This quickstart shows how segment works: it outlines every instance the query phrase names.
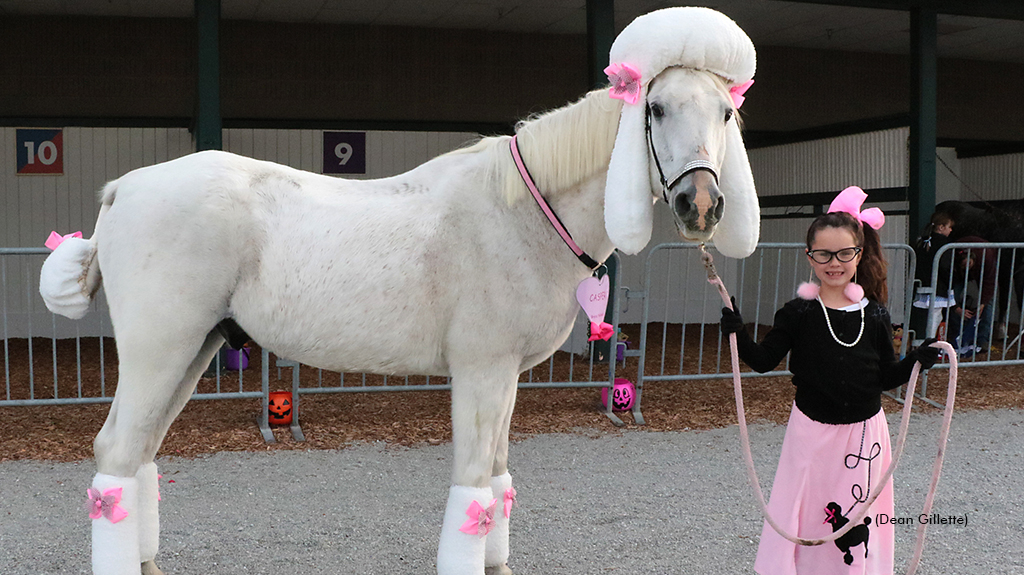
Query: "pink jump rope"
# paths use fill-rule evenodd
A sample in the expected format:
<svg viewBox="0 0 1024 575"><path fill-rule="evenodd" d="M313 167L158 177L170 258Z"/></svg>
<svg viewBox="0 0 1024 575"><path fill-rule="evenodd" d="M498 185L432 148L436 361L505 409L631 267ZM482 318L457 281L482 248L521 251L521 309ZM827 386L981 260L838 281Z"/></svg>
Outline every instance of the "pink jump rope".
<svg viewBox="0 0 1024 575"><path fill-rule="evenodd" d="M851 518L845 526L828 537L819 539L805 539L789 534L779 526L770 514L753 463L743 401L736 334L729 335L734 389L741 442L749 480L764 518L779 535L798 545L813 546L834 542L853 528L859 525L883 489L879 489L871 495L857 515ZM926 516L930 514L942 466L953 410L955 395L958 363L956 353L948 342L939 341L932 345L944 350L950 359L949 382L943 420L930 488L926 496L922 514ZM915 363L909 380L905 398L899 435L895 446L891 463L879 483L884 486L890 479L900 459L905 442L916 384L921 367L920 363ZM721 279L716 272L712 258L705 246L700 244L701 258L707 271L709 283L716 286L725 305L732 309L730 297ZM908 566L907 575L913 575L917 570L923 550L927 523L919 523L914 554Z"/></svg>

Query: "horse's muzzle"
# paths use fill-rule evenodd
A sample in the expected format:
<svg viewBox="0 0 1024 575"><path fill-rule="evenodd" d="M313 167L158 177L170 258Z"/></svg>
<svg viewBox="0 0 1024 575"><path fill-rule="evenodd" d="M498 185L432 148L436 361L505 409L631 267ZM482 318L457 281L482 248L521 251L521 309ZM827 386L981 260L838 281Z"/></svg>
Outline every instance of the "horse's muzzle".
<svg viewBox="0 0 1024 575"><path fill-rule="evenodd" d="M693 241L706 241L710 240L724 212L724 198L719 189L713 173L702 168L690 173L680 181L676 189L669 198L678 229L684 238Z"/></svg>

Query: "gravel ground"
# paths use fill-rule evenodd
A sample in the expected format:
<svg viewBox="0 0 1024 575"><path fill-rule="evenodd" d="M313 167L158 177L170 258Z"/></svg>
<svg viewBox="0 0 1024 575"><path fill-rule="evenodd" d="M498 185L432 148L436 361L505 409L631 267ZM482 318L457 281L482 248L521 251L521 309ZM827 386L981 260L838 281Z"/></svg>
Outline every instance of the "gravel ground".
<svg viewBox="0 0 1024 575"><path fill-rule="evenodd" d="M409 448L362 444L339 451L231 452L196 458L161 458L162 546L158 562L168 574L431 574L447 490L451 444ZM662 432L638 431L543 434L512 444L512 471L521 506L513 511L511 567L518 574L716 574L751 573L762 524L743 472L736 426L706 431ZM921 574L1024 574L1024 410L959 411L955 418L934 512L967 517L967 526L938 525L930 527ZM95 471L92 462L64 463L13 461L0 463L0 556L0 574L89 573L89 522L82 508L84 491ZM915 516L920 512L931 471L940 416L915 414L903 461L896 475L897 516ZM760 423L751 427L761 482L768 490L785 427ZM897 572L902 572L912 550L915 526L897 526ZM898 429L898 414L890 414L890 428Z"/></svg>

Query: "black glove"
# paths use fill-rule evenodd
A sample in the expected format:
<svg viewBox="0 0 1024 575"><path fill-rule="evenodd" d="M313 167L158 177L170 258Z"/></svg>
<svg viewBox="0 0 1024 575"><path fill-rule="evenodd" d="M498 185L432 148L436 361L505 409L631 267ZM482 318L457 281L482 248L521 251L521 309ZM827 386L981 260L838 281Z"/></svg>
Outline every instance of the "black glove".
<svg viewBox="0 0 1024 575"><path fill-rule="evenodd" d="M943 350L929 345L938 341L936 338L928 338L922 342L920 346L908 353L908 357L910 357L921 364L922 369L930 369L938 362L942 355Z"/></svg>
<svg viewBox="0 0 1024 575"><path fill-rule="evenodd" d="M732 309L725 307L722 308L722 316L720 324L722 335L727 336L730 334L744 331L744 323L742 318L736 305L735 297L731 297Z"/></svg>

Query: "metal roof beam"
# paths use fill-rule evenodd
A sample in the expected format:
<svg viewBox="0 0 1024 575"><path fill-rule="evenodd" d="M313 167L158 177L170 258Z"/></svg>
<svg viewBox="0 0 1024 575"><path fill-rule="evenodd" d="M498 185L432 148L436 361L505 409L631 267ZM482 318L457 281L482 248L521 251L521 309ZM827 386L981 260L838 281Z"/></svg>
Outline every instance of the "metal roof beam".
<svg viewBox="0 0 1024 575"><path fill-rule="evenodd" d="M839 6L909 11L913 9L922 9L934 11L938 14L979 17L1016 20L1024 20L1024 3L1020 0L972 0L968 1L960 0L784 0L790 2Z"/></svg>

